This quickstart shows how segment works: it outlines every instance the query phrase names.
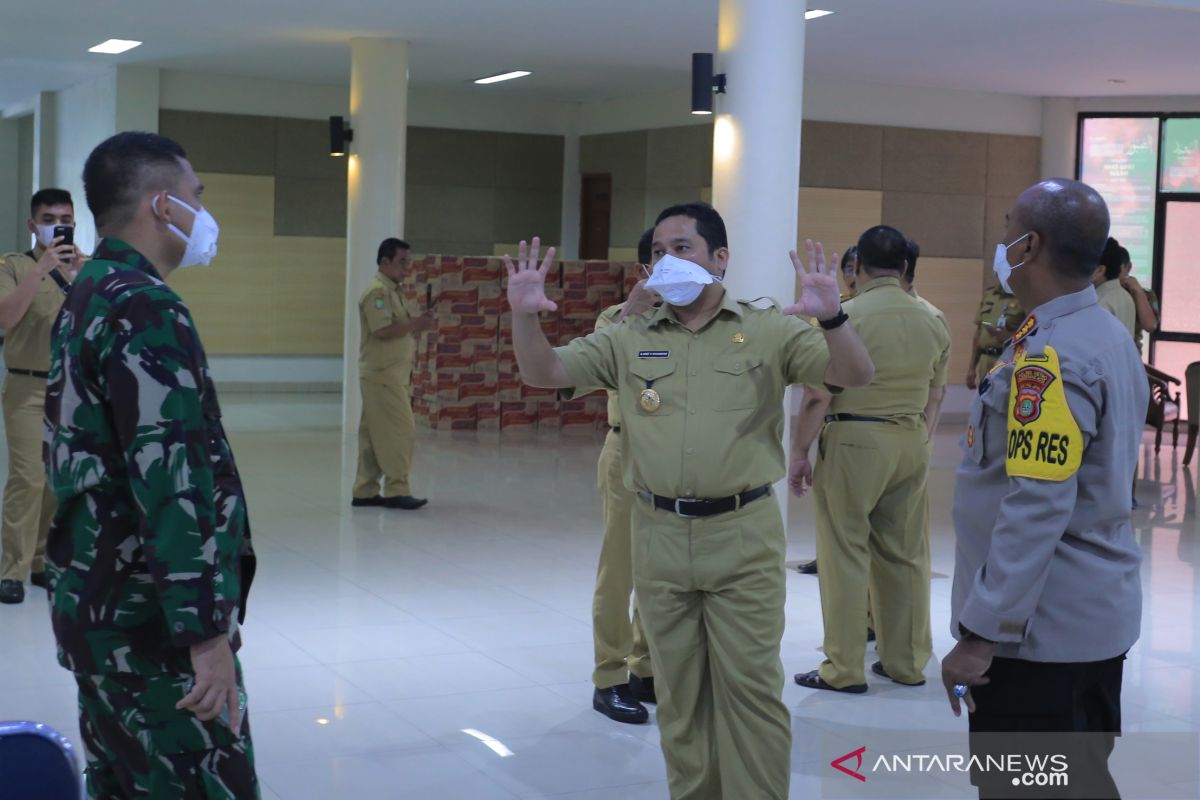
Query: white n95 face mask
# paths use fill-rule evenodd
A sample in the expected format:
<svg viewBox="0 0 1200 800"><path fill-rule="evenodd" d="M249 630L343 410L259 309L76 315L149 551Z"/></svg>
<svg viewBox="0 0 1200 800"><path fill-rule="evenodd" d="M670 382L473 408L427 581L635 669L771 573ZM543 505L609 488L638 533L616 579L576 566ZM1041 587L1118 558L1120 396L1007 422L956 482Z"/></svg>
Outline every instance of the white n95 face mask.
<svg viewBox="0 0 1200 800"><path fill-rule="evenodd" d="M204 208L196 209L173 195L168 195L169 200L183 206L193 213L195 218L190 236L173 224L168 224L168 229L186 243L186 249L179 267L184 268L195 266L209 266L212 260L217 254L217 244L219 236L219 227L214 217ZM156 211L157 196L154 202Z"/></svg>
<svg viewBox="0 0 1200 800"><path fill-rule="evenodd" d="M998 244L995 252L993 268L1001 286L1006 294L1012 294L1012 290L1009 282L1012 272L1016 269L1024 265L1024 261L1016 265L1009 265L1007 258L1007 250L1031 235L1027 233L1011 243L1006 245L1002 243Z"/></svg>
<svg viewBox="0 0 1200 800"><path fill-rule="evenodd" d="M659 293L671 306L682 307L690 305L698 298L706 286L721 279L694 263L668 254L661 257L655 265L653 274L645 286Z"/></svg>

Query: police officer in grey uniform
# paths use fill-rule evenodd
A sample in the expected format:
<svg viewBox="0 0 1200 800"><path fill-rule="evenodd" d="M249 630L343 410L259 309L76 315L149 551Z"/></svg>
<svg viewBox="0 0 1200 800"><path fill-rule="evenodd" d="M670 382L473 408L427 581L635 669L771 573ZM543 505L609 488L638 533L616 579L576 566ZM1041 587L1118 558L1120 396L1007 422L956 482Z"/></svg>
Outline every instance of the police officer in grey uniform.
<svg viewBox="0 0 1200 800"><path fill-rule="evenodd" d="M951 626L958 643L943 661L943 680L953 711L960 714L960 697L969 708L972 754L1046 752L1028 733L1087 733L1093 736L1054 737L1050 747L1068 751L1071 797L1116 797L1118 792L1106 765L1114 736L1121 731L1120 701L1123 657L1139 636L1141 615L1140 550L1132 530L1130 493L1148 398L1143 366L1127 330L1099 304L1090 279L1108 235L1109 213L1103 200L1089 185L1057 178L1026 189L1008 214L1005 240L997 248L994 264L1001 285L1032 311L981 384L969 416L952 510L957 538ZM1022 796L1009 775L977 770L971 776L983 797Z"/></svg>

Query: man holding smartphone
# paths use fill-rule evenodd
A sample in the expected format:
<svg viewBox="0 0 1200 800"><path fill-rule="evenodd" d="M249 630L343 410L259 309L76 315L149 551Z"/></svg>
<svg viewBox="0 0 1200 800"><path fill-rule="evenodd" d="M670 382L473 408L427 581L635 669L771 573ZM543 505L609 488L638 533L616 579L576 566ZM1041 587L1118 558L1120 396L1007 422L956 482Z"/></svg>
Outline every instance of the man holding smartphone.
<svg viewBox="0 0 1200 800"><path fill-rule="evenodd" d="M37 239L32 251L9 254L0 259L0 324L6 335L4 354L8 372L3 389L3 411L8 449L8 476L3 496L3 513L0 528L0 603L13 604L24 601L26 577L35 586L45 587L44 556L48 531L54 509L54 497L46 483L42 455L43 409L50 358L51 328L83 256L73 244L74 209L71 195L66 190L47 188L33 195L28 229Z"/></svg>

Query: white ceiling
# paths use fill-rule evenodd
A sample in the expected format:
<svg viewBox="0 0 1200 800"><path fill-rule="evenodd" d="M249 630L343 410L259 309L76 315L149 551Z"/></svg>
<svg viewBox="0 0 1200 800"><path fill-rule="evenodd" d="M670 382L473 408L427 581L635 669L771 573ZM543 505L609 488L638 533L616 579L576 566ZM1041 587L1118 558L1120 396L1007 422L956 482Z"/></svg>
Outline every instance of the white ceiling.
<svg viewBox="0 0 1200 800"><path fill-rule="evenodd" d="M336 84L349 82L349 39L354 36L391 36L411 41L411 80L419 87L569 101L583 101L687 87L691 51L715 49L718 0L245 0L62 0L50 5L17 0L0 0L0 109L30 99L37 91L62 89L111 64L122 63ZM996 92L1034 96L1200 95L1200 0L810 0L810 5L838 12L808 25L806 67L812 77L885 84ZM118 57L87 54L85 49L109 37L143 40L145 45ZM533 69L533 77L489 87L474 87L470 79L512 69Z"/></svg>

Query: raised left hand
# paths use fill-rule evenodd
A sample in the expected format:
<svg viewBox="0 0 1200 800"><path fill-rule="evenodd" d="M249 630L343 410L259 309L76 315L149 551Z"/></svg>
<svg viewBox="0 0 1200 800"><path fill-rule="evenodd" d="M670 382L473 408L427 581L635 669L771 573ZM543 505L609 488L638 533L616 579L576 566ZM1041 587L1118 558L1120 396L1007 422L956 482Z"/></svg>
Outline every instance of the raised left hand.
<svg viewBox="0 0 1200 800"><path fill-rule="evenodd" d="M783 308L783 314L805 317L814 317L819 320L831 319L837 315L841 306L840 295L835 266L839 260L838 253L834 252L827 264L823 246L820 242L815 243L811 240L806 240L807 267L801 260L796 251L790 251L789 255L796 273L801 292L798 303Z"/></svg>

